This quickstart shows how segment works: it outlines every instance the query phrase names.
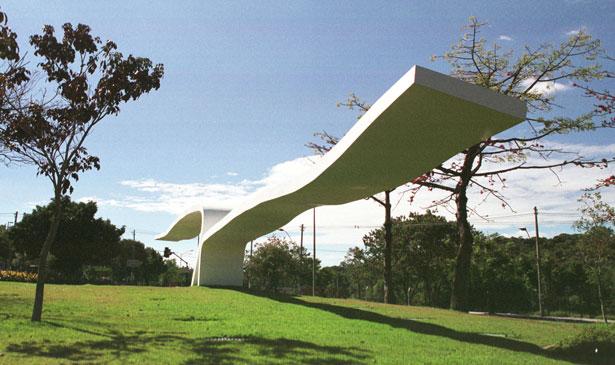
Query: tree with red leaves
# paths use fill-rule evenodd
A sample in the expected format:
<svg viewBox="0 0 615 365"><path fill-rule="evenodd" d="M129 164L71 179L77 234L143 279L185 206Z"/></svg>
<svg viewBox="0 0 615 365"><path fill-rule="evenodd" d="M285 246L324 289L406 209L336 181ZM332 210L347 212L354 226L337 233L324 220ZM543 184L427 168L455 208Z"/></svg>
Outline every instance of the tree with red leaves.
<svg viewBox="0 0 615 365"><path fill-rule="evenodd" d="M551 169L557 179L557 170L566 166L574 166L586 168L606 168L614 159L611 155L601 159L588 159L577 152L549 144L547 137L576 132L583 132L615 127L611 109L595 108L574 117L546 117L556 107L554 91L566 81L587 84L611 75L596 61L605 54L599 42L583 31L576 32L559 45L543 44L533 48L526 46L521 54L515 57L513 50L504 51L496 42L491 46L479 35L485 24L472 17L461 38L449 51L440 56L434 56L433 60L443 60L451 64L453 76L463 80L524 101L528 104L530 114L525 123L525 128L516 128L513 135L509 132L487 139L467 148L458 155L410 182L406 188L411 203L421 192L438 190L447 193L443 198L433 201L429 208L442 207L455 212L458 234L458 249L453 276L450 309L467 311L473 241L472 229L468 219L469 213L481 216L475 207L468 205L468 191L476 188L483 197L479 203L490 197L500 201L502 207L512 209L502 190L506 185L506 174L514 171ZM310 143L306 145L320 153L327 152L338 139L324 132L315 134L325 143ZM352 93L347 100L339 105L365 112L371 106Z"/></svg>
<svg viewBox="0 0 615 365"><path fill-rule="evenodd" d="M29 42L38 61L35 66L40 70L28 69L29 64L20 56L16 34L7 26L6 15L2 13L0 31L0 59L4 66L0 75L0 142L3 157L10 162L31 164L37 168L37 174L48 177L53 187L53 210L50 226L39 256L38 275L32 321L40 321L42 315L44 288L47 277L48 254L56 238L62 212L63 196L70 195L79 176L86 171L100 168L99 157L90 154L85 143L95 127L108 116L120 113L120 106L158 88L164 72L163 65L155 65L147 58L123 55L112 41L102 42L100 38L92 35L90 27L84 24L72 25L68 22L62 26L63 35L59 39L54 28L49 25L44 26L42 33L31 36ZM31 75L43 75L44 79L39 79Z"/></svg>

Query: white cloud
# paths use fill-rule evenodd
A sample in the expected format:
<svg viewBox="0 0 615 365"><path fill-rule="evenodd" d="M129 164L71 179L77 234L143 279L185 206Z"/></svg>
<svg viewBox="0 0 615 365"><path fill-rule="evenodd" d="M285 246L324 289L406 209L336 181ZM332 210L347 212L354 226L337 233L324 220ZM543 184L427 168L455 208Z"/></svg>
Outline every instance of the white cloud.
<svg viewBox="0 0 615 365"><path fill-rule="evenodd" d="M302 157L282 162L275 165L267 172L264 178L253 182L256 185L262 185L263 188L270 186L275 186L286 183L289 181L293 181L300 177L302 177L314 169L315 164L322 156L311 156L309 157Z"/></svg>
<svg viewBox="0 0 615 365"><path fill-rule="evenodd" d="M26 202L25 206L30 210L34 209L38 206L45 206L49 204L50 202L50 200L40 200L38 201L30 201Z"/></svg>
<svg viewBox="0 0 615 365"><path fill-rule="evenodd" d="M566 32L565 34L568 36L572 36L577 35L582 32L587 32L587 27L583 26L580 27Z"/></svg>
<svg viewBox="0 0 615 365"><path fill-rule="evenodd" d="M78 199L77 202L82 203L94 202L98 204L99 202L99 201L98 197L94 196L85 196Z"/></svg>
<svg viewBox="0 0 615 365"><path fill-rule="evenodd" d="M230 171L225 174L228 176L234 177L240 175L236 172L234 172Z"/></svg>
<svg viewBox="0 0 615 365"><path fill-rule="evenodd" d="M301 176L314 167L314 157L308 157L283 162L273 166L261 180L243 180L237 183L175 183L160 181L152 179L130 180L121 181L120 185L129 188L130 192L119 197L105 198L89 196L80 198L80 201L95 201L101 206L126 208L144 212L180 214L186 210L195 206L201 206L213 209L232 209L246 199L249 194L294 180L297 176Z"/></svg>
<svg viewBox="0 0 615 365"><path fill-rule="evenodd" d="M557 233L561 227L568 227L577 216L578 198L581 194L581 190L595 184L598 179L615 173L613 166L603 170L570 167L556 170L561 183L550 170L519 170L506 175L506 187L500 190L516 212L502 208L500 200L490 198L481 203L484 197L477 188L469 192L469 202L488 222L471 212L470 220L477 228L489 231L496 231L509 235L519 235L518 227L533 227L532 208L538 206L541 214L540 219L545 233ZM102 206L125 208L143 212L163 212L179 214L196 205L212 208L232 208L244 201L252 193L279 185L305 175L314 165L316 157L303 157L273 165L262 179L222 184L164 182L151 179L121 181L121 185L130 189L128 194L107 199L95 197L84 197L80 200L95 200ZM320 207L316 209L317 233L317 245L322 249L324 264L333 265L344 257L343 252L345 248L363 244L361 238L371 230L382 225L385 213L379 204L371 200L359 200L345 205ZM422 212L435 200L446 196L442 191L422 192L411 205L407 195L403 195L405 188L401 187L392 194L393 216L406 215L411 211ZM587 158L615 154L615 144L603 145L548 143L548 147L577 151ZM305 224L305 247L310 248L312 240L312 210L299 215L284 227L294 239L299 240L299 225ZM437 212L453 221L454 214L441 207ZM608 196L606 200L615 205L615 196ZM527 163L536 163L540 160L532 160ZM166 227L158 227L162 232Z"/></svg>
<svg viewBox="0 0 615 365"><path fill-rule="evenodd" d="M561 83L553 81L544 82L542 81L533 86L532 91L536 93L542 94L546 96L550 96L556 93L560 92L567 91L573 88L571 85ZM524 89L528 87L534 83L536 79L534 78L529 78L524 80L519 84Z"/></svg>
<svg viewBox="0 0 615 365"><path fill-rule="evenodd" d="M152 179L145 180L135 180L121 181L121 185L131 188L140 194L126 196L122 203L125 207L146 212L168 212L178 214L195 205L200 205L219 209L232 208L241 202L252 190L248 184L240 183L236 184L196 183L181 184L157 181Z"/></svg>
<svg viewBox="0 0 615 365"><path fill-rule="evenodd" d="M501 35L497 38L500 40L507 41L513 41L513 38L507 35Z"/></svg>

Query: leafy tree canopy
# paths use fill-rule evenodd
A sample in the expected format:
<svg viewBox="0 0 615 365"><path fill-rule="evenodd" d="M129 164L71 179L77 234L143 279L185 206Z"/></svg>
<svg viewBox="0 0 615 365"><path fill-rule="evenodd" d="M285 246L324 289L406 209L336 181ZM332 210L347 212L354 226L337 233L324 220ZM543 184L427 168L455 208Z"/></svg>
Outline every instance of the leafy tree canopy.
<svg viewBox="0 0 615 365"><path fill-rule="evenodd" d="M123 227L118 228L108 220L96 217L97 207L96 202L72 202L69 197L63 197L64 212L62 216L56 243L51 250L51 254L56 258L53 262L52 269L69 278L79 279L84 265L108 265L118 253L120 248L120 240L124 231ZM52 202L45 206L38 206L30 213L24 215L22 220L9 230L9 236L13 243L16 251L31 259L37 258L49 230L54 202Z"/></svg>

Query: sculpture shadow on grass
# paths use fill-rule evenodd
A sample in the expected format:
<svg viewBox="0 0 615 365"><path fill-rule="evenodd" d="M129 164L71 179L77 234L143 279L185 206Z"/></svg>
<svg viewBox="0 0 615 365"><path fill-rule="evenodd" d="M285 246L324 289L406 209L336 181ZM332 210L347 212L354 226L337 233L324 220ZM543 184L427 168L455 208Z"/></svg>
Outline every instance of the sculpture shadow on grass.
<svg viewBox="0 0 615 365"><path fill-rule="evenodd" d="M586 356L579 354L573 355L545 349L535 344L508 338L492 336L478 333L458 331L441 325L409 319L390 317L376 312L325 303L309 302L290 295L272 294L243 289L233 289L244 293L267 298L289 304L299 305L329 312L348 319L359 320L388 325L395 328L405 329L420 334L443 337L461 342L489 346L506 350L529 353L547 358L574 362L580 364L611 364L603 359L593 358L590 353Z"/></svg>
<svg viewBox="0 0 615 365"><path fill-rule="evenodd" d="M101 330L88 330L96 323L88 322L83 327L59 321L44 321L43 323L65 330L74 330L76 339L85 335L96 338L71 342L56 342L52 340L46 340L10 344L3 350L8 353L20 354L26 357L32 356L74 362L118 361L123 362L131 356L151 351L157 347L182 353L177 357L187 357L183 364L224 364L249 363L257 359L276 359L283 362L309 365L314 364L363 364L368 357L366 351L353 347L325 346L304 341L282 338L273 339L255 336L215 337L192 338L181 332L119 331L108 328L101 324L95 326ZM180 362L171 358L162 360L173 362Z"/></svg>

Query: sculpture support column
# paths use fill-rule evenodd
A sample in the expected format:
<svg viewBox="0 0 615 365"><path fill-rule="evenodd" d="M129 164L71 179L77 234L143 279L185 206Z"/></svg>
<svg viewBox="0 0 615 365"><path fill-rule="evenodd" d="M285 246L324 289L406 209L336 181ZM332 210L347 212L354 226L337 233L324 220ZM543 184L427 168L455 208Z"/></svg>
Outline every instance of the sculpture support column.
<svg viewBox="0 0 615 365"><path fill-rule="evenodd" d="M196 283L193 280L193 285L206 286L243 286L243 268L246 243L241 244L209 245L203 245L197 265L198 275Z"/></svg>
<svg viewBox="0 0 615 365"><path fill-rule="evenodd" d="M195 263L195 267L194 268L191 282L191 286L199 286L200 276L200 263L201 259L200 258L200 254L197 254L197 259Z"/></svg>

